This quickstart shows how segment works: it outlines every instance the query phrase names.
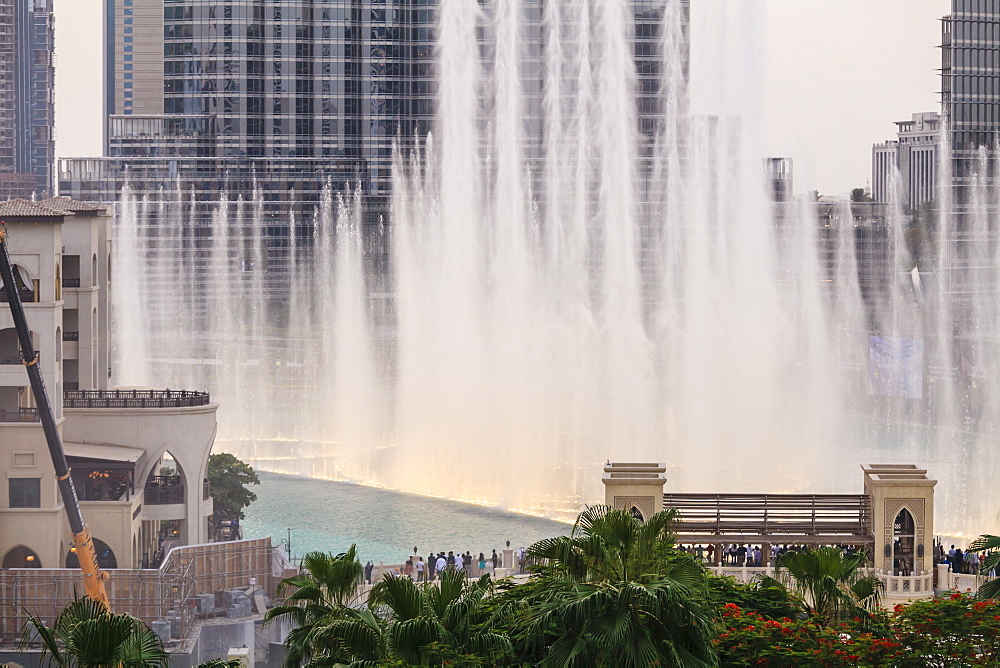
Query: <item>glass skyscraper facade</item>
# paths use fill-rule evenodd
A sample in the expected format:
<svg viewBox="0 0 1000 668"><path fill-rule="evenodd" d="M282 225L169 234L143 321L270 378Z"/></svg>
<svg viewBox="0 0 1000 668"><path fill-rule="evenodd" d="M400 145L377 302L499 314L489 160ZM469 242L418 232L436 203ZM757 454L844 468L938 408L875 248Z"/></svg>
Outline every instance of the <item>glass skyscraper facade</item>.
<svg viewBox="0 0 1000 668"><path fill-rule="evenodd" d="M266 255L274 290L281 293L287 249L293 242L308 245L312 230L311 217L327 184L336 192L360 188L367 226L387 220L394 145L405 151L431 132L436 105L434 59L438 0L106 0L107 24L106 65L107 147L103 158L68 158L60 161L60 192L78 199L116 202L127 182L136 196L147 198L151 226L173 206L196 236L209 234L212 214L224 192L229 200L258 198L265 221ZM544 0L523 0L517 8L521 13L520 77L523 114L523 154L530 170L542 155L545 39ZM652 142L661 103L659 29L665 0L630 0L634 23L632 38L637 73L636 104L640 132ZM479 0L482 67L490 69L496 38L490 33L496 2ZM385 250L375 243L371 260L377 264ZM483 100L485 124L490 100ZM686 46L681 66L687 71ZM679 3L686 19L687 1Z"/></svg>
<svg viewBox="0 0 1000 668"><path fill-rule="evenodd" d="M1000 130L1000 32L1000 0L952 0L952 13L942 19L942 109L949 125L951 152L950 169L955 187L956 204L962 206L965 202L967 185L974 169L977 151L982 146L991 146L997 141Z"/></svg>
<svg viewBox="0 0 1000 668"><path fill-rule="evenodd" d="M54 175L54 101L53 94L54 72L54 24L51 0L0 0L0 200L16 197L30 198L34 195L45 197L51 194Z"/></svg>
<svg viewBox="0 0 1000 668"><path fill-rule="evenodd" d="M107 62L107 153L104 158L66 159L60 169L62 192L77 197L114 201L127 176L137 193L153 193L180 185L200 201L214 201L220 191L249 194L257 184L267 202L288 202L291 192L301 204L315 203L323 184L332 179L335 187L357 182L370 205L384 204L389 193L393 142L407 143L430 132L434 108L433 54L436 25L436 0L107 0L108 23ZM528 160L542 140L541 110L544 82L542 63L545 36L542 0L524 2L522 73ZM651 137L660 85L657 67L657 28L663 1L633 0L640 129ZM492 2L480 1L484 11L483 56L487 64L492 45L488 29Z"/></svg>

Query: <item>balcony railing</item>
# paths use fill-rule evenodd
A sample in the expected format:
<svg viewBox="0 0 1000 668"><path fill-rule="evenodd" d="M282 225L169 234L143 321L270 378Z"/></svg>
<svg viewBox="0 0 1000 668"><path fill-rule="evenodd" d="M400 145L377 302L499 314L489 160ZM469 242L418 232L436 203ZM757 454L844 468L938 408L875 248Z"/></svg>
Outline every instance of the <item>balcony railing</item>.
<svg viewBox="0 0 1000 668"><path fill-rule="evenodd" d="M79 341L79 331L64 331L62 335L62 339L64 342L73 341Z"/></svg>
<svg viewBox="0 0 1000 668"><path fill-rule="evenodd" d="M203 406L210 404L210 395L206 392L175 390L65 390L64 395L64 408L170 408Z"/></svg>
<svg viewBox="0 0 1000 668"><path fill-rule="evenodd" d="M154 476L149 479L144 489L144 497L146 505L155 505L178 504L183 503L185 499L185 487L181 480L180 476Z"/></svg>
<svg viewBox="0 0 1000 668"><path fill-rule="evenodd" d="M0 423L32 423L39 422L39 413L37 408L21 408L17 411L10 411L0 410Z"/></svg>
<svg viewBox="0 0 1000 668"><path fill-rule="evenodd" d="M30 289L22 289L17 291L22 303L32 303L36 301L35 298L34 291ZM8 302L8 296L6 288L0 288L0 302Z"/></svg>
<svg viewBox="0 0 1000 668"><path fill-rule="evenodd" d="M14 355L7 354L3 355L0 355L0 365L17 365L22 364L22 361L20 355Z"/></svg>
<svg viewBox="0 0 1000 668"><path fill-rule="evenodd" d="M79 288L81 285L81 278L64 278L62 281L62 286L65 288Z"/></svg>

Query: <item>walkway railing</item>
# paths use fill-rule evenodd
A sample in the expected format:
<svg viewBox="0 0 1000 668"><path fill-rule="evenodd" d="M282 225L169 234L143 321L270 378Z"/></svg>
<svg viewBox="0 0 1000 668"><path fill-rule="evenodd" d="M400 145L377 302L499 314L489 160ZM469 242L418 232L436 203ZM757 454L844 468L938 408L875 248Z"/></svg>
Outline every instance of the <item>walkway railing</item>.
<svg viewBox="0 0 1000 668"><path fill-rule="evenodd" d="M178 504L185 502L185 486L181 481L180 476L152 476L144 488L144 500L147 505L155 505Z"/></svg>
<svg viewBox="0 0 1000 668"><path fill-rule="evenodd" d="M169 408L203 406L210 404L210 396L208 392L177 390L66 390L64 394L64 408Z"/></svg>
<svg viewBox="0 0 1000 668"><path fill-rule="evenodd" d="M884 596L903 596L901 597L916 596L925 596L933 592L934 586L934 578L931 572L908 576L898 575L876 571L875 576L885 584Z"/></svg>
<svg viewBox="0 0 1000 668"><path fill-rule="evenodd" d="M32 303L36 301L35 298L34 291L30 289L17 290L22 303ZM8 300L8 296L6 288L0 288L0 302L6 303Z"/></svg>
<svg viewBox="0 0 1000 668"><path fill-rule="evenodd" d="M671 494L664 494L664 506L677 509L679 516L674 528L680 543L710 543L753 542L777 544L856 544L873 542L871 500L867 495L807 494Z"/></svg>
<svg viewBox="0 0 1000 668"><path fill-rule="evenodd" d="M34 423L39 422L39 416L38 409L34 408L22 408L17 411L10 411L0 410L0 423Z"/></svg>

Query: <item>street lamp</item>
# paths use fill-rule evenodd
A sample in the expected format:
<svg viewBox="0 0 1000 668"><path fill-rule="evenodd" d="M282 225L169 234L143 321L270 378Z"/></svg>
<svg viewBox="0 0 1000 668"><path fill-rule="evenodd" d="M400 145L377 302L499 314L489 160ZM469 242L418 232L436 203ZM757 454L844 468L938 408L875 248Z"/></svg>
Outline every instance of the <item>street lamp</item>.
<svg viewBox="0 0 1000 668"><path fill-rule="evenodd" d="M291 530L289 527L287 530L287 538L279 540L279 544L283 545L285 546L289 561L292 561L292 551Z"/></svg>

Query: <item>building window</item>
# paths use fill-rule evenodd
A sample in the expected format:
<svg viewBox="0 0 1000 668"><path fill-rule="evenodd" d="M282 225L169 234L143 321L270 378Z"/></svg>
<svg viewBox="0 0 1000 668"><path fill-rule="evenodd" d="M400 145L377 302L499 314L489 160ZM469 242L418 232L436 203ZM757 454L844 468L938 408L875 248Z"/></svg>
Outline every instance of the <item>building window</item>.
<svg viewBox="0 0 1000 668"><path fill-rule="evenodd" d="M11 478L8 480L9 488L9 508L40 508L40 478Z"/></svg>

